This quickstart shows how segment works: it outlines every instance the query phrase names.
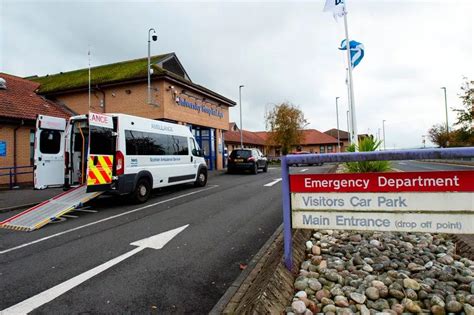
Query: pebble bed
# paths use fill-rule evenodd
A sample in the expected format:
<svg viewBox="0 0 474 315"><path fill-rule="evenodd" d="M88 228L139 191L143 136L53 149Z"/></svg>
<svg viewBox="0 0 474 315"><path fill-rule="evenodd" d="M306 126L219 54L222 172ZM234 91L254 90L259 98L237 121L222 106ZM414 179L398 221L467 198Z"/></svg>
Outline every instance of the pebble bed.
<svg viewBox="0 0 474 315"><path fill-rule="evenodd" d="M366 233L328 230L315 232L306 243L306 260L302 262L298 275L294 283L295 293L293 300L286 310L286 315L299 314L360 314L364 315L375 314L459 314L474 315L474 261L455 255L455 243L445 235L413 233L400 233L374 232Z"/></svg>

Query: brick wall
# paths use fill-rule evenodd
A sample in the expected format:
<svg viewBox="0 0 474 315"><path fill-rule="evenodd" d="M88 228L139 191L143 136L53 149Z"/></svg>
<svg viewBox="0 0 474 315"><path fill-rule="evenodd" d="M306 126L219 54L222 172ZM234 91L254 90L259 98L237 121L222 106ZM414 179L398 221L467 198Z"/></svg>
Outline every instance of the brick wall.
<svg viewBox="0 0 474 315"><path fill-rule="evenodd" d="M30 130L35 128L32 126L22 126L17 131L17 151L16 149L17 166L30 166ZM0 168L7 167L14 167L14 130L18 125L2 125L0 127L0 141L6 141L6 156L0 156ZM17 175L17 183L29 183L33 182L33 175L31 174ZM0 186L3 186L9 183L9 176L0 176ZM25 172L32 171L32 168L26 168L17 171ZM7 174L9 170L0 170L0 174Z"/></svg>

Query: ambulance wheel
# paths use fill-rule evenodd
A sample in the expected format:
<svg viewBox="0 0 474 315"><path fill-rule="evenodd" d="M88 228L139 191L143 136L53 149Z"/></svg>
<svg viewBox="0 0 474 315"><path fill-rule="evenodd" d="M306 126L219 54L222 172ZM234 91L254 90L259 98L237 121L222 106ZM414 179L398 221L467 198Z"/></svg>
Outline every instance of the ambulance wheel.
<svg viewBox="0 0 474 315"><path fill-rule="evenodd" d="M195 182L194 185L197 187L204 187L207 183L207 171L203 169L199 171Z"/></svg>
<svg viewBox="0 0 474 315"><path fill-rule="evenodd" d="M151 184L149 180L145 178L140 178L142 179L139 179L133 192L131 197L135 203L143 203L147 201L148 200L151 193Z"/></svg>

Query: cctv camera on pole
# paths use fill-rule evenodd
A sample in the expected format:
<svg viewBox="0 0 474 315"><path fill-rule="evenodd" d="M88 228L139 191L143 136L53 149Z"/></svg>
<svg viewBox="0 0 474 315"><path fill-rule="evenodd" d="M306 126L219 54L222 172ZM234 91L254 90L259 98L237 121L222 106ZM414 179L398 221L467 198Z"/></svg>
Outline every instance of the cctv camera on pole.
<svg viewBox="0 0 474 315"><path fill-rule="evenodd" d="M152 104L151 97L151 70L150 51L150 35L153 41L157 41L157 36L156 31L152 28L150 28L148 32L148 64L147 68L148 88L147 87L148 94L148 104Z"/></svg>

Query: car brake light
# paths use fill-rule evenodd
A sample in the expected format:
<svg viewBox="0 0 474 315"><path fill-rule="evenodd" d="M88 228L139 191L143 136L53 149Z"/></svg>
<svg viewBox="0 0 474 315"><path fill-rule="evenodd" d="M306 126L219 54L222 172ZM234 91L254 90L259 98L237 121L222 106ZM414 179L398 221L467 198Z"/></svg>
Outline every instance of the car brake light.
<svg viewBox="0 0 474 315"><path fill-rule="evenodd" d="M255 161L255 157L251 156L248 158L248 161Z"/></svg>
<svg viewBox="0 0 474 315"><path fill-rule="evenodd" d="M124 173L124 156L122 152L121 151L117 151L116 154L116 175L123 175Z"/></svg>

